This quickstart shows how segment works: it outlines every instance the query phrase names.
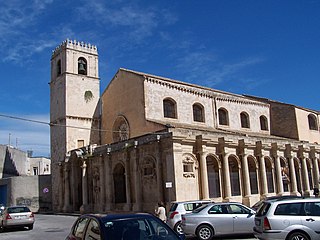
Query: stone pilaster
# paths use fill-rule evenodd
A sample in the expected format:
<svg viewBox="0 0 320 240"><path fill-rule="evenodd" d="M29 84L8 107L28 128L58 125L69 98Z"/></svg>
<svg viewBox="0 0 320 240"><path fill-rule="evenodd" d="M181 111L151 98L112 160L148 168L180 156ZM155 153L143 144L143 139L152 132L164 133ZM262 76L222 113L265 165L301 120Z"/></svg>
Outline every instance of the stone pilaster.
<svg viewBox="0 0 320 240"><path fill-rule="evenodd" d="M85 158L83 161L82 167L81 165L82 171L82 204L80 208L80 212L83 213L88 212L89 209L88 204L88 191L87 174L87 166Z"/></svg>

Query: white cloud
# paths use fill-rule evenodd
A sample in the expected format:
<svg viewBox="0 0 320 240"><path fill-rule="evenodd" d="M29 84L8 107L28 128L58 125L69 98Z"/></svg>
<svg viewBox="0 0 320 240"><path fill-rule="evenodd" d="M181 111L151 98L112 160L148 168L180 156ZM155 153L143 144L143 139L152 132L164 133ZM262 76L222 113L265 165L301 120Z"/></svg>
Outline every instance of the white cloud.
<svg viewBox="0 0 320 240"><path fill-rule="evenodd" d="M126 35L129 37L128 41L132 41L138 42L156 33L156 30L160 23L166 25L170 25L176 22L176 17L168 11L161 10L154 7L140 6L128 3L117 4L98 0L86 1L77 9L81 18L85 17L88 20L94 21L96 24L104 26L106 30L110 30L110 28L117 29L122 28L121 33ZM92 10L93 14L86 14L89 8Z"/></svg>
<svg viewBox="0 0 320 240"><path fill-rule="evenodd" d="M0 7L0 51L3 56L2 60L18 62L30 56L34 53L53 46L53 44L49 42L35 38L33 30L35 25L37 24L37 18L42 12L46 10L47 6L53 2L53 0L34 0L32 1L16 0L4 1Z"/></svg>
<svg viewBox="0 0 320 240"><path fill-rule="evenodd" d="M203 50L198 50L200 51L189 52L184 56L178 59L177 68L184 73L186 81L196 83L198 82L205 86L212 87L222 82L226 82L230 79L235 79L239 72L264 61L262 58L254 57L244 59L238 62L232 63L224 63L215 55L207 51ZM201 79L198 77L201 76Z"/></svg>

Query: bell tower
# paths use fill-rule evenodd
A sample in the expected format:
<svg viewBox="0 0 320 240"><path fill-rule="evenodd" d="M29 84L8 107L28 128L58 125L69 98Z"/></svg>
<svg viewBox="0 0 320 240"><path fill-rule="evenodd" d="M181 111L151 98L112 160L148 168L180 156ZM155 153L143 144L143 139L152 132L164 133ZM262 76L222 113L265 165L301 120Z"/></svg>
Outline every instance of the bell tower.
<svg viewBox="0 0 320 240"><path fill-rule="evenodd" d="M50 103L50 130L51 146L52 176L53 210L61 211L61 199L55 199L54 195L58 196L59 187L62 183L60 177L59 171L61 171L61 163L65 161L66 153L71 150L91 144L99 144L99 131L95 131L99 128L99 114L100 82L98 70L98 54L97 47L93 45L68 39L63 42L53 51L51 59Z"/></svg>

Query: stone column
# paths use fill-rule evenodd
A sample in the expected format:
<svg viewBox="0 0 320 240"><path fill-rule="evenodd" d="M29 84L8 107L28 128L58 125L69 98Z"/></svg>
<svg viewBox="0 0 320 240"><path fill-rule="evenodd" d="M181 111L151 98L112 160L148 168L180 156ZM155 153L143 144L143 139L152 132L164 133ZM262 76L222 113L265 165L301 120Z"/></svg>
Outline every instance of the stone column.
<svg viewBox="0 0 320 240"><path fill-rule="evenodd" d="M319 167L318 160L315 156L313 159L314 176L314 185L319 188L319 169L318 171Z"/></svg>
<svg viewBox="0 0 320 240"><path fill-rule="evenodd" d="M99 167L100 187L99 185L100 193L100 211L104 212L105 210L105 176L104 159L102 155L99 158Z"/></svg>
<svg viewBox="0 0 320 240"><path fill-rule="evenodd" d="M80 212L83 213L87 212L88 210L88 194L87 177L87 167L86 160L83 160L82 169L82 206L80 208Z"/></svg>
<svg viewBox="0 0 320 240"><path fill-rule="evenodd" d="M265 196L263 197L267 196L268 192L268 185L266 172L265 159L265 158L262 154L260 157L260 166L261 182L261 195Z"/></svg>
<svg viewBox="0 0 320 240"><path fill-rule="evenodd" d="M306 196L310 196L311 192L310 191L310 184L308 175L308 171L307 167L306 158L304 157L301 158L302 166L302 171L303 175L302 173L303 180L302 180L304 187L304 195Z"/></svg>
<svg viewBox="0 0 320 240"><path fill-rule="evenodd" d="M75 163L78 163L78 158L74 159L72 159L71 166L71 174L70 172L71 178L71 184L72 188L71 189L72 207L72 211L77 211L79 210L75 207L77 206L79 201L77 193L79 192L78 186L78 182L79 180L77 176L79 175L77 175L79 168L78 170L78 165Z"/></svg>
<svg viewBox="0 0 320 240"><path fill-rule="evenodd" d="M294 161L292 156L291 155L288 159L289 163L290 173L291 192L291 194L296 195L298 194L297 182L295 168Z"/></svg>
<svg viewBox="0 0 320 240"><path fill-rule="evenodd" d="M247 157L249 156L245 155L242 158L242 163L243 175L242 173L244 180L244 187L245 197L247 198L251 196L251 191L250 180L250 176L248 166L248 161Z"/></svg>
<svg viewBox="0 0 320 240"><path fill-rule="evenodd" d="M70 181L69 176L70 168L69 163L65 163L64 168L64 190L65 188L64 197L64 204L63 211L65 212L69 212L70 210L71 205L70 204Z"/></svg>
<svg viewBox="0 0 320 240"><path fill-rule="evenodd" d="M162 156L160 138L157 142L157 148L158 148L156 160L157 160L157 181L158 195L158 199L164 202L164 186L163 171Z"/></svg>
<svg viewBox="0 0 320 240"><path fill-rule="evenodd" d="M63 178L64 172L63 170L64 166L63 168L63 163L60 162L59 165L59 178L58 180L60 184L59 185L59 207L58 211L62 211L63 210L64 202L63 203L64 195L64 185L63 187L64 183L64 176Z"/></svg>
<svg viewBox="0 0 320 240"><path fill-rule="evenodd" d="M288 159L290 173L289 171L290 187L291 196L292 195L297 195L298 193L297 186L297 182L295 169L294 160L292 156L292 148L290 144L286 144L286 149L285 154L287 159Z"/></svg>
<svg viewBox="0 0 320 240"><path fill-rule="evenodd" d="M230 199L232 195L231 194L231 183L230 179L229 164L228 160L229 154L226 154L221 157L223 157L222 161L223 163L223 167L224 185L224 190L225 196L223 197L227 200L229 200Z"/></svg>
<svg viewBox="0 0 320 240"><path fill-rule="evenodd" d="M142 211L143 210L142 205L142 196L141 179L141 175L139 167L139 150L137 146L134 151L134 169L135 177L134 175L135 185L135 190L136 206L134 210L138 211Z"/></svg>
<svg viewBox="0 0 320 240"><path fill-rule="evenodd" d="M313 163L313 169L314 183L314 187L320 188L319 187L319 169L318 158L316 156L316 152L315 147L310 147L310 158L312 159Z"/></svg>
<svg viewBox="0 0 320 240"><path fill-rule="evenodd" d="M206 149L206 140L202 138L204 137L202 135L198 135L197 137L196 135L196 147L199 158L198 160L200 167L200 178L201 184L202 199L210 199L209 194L209 184L208 177L207 162L206 158L207 154Z"/></svg>
<svg viewBox="0 0 320 240"><path fill-rule="evenodd" d="M110 152L108 152L104 162L105 176L105 187L104 185L105 191L105 201L106 199L105 207L105 211L109 211L113 209L113 201L112 196L114 196L113 188L113 184L112 165L112 157ZM110 148L109 151L111 151Z"/></svg>
<svg viewBox="0 0 320 240"><path fill-rule="evenodd" d="M302 180L301 180L303 184L303 195L305 196L309 196L311 195L310 188L310 184L308 174L307 161L304 154L304 149L305 149L303 145L299 145L298 148L298 156L301 162L302 174Z"/></svg>
<svg viewBox="0 0 320 240"><path fill-rule="evenodd" d="M126 153L125 169L125 173L126 189L126 199L127 209L125 210L131 210L131 181L130 162L130 153L128 149Z"/></svg>
<svg viewBox="0 0 320 240"><path fill-rule="evenodd" d="M276 172L277 186L278 194L281 195L282 195L284 191L283 186L283 181L282 177L281 168L280 157L276 156L274 158L275 162Z"/></svg>
<svg viewBox="0 0 320 240"><path fill-rule="evenodd" d="M208 174L207 165L206 157L207 153L205 152L201 152L200 155L200 171L201 179L202 197L204 199L210 199L209 194Z"/></svg>

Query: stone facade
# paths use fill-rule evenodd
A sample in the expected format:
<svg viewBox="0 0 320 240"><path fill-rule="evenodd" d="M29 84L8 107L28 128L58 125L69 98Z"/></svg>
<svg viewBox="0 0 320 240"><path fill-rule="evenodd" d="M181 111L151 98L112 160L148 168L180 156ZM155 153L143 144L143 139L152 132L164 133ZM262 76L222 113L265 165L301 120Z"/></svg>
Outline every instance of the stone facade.
<svg viewBox="0 0 320 240"><path fill-rule="evenodd" d="M98 71L98 54L96 46L76 41L66 40L52 52L51 63L50 100L50 119L51 127L50 131L51 145L52 171L53 192L57 192L62 183L57 177L59 174L59 165L65 160L66 154L70 150L94 143L99 142L99 132L92 129L98 129L99 125L98 115L99 113L100 81ZM57 200L52 205L57 206Z"/></svg>
<svg viewBox="0 0 320 240"><path fill-rule="evenodd" d="M319 116L318 112L264 99L224 92L153 75L120 68L101 96L101 126L99 135L100 139L89 138L84 147L67 147L68 142L76 142L82 129L74 130L74 135L69 133L68 138L55 132L57 128L52 128L52 144L59 143L67 145L60 148L52 147L57 153L52 156L55 166L53 186L55 199L54 210L67 212L84 211L104 212L109 211L142 211L153 212L157 202L161 200L165 202L199 199L211 199L215 201L238 201L250 206L255 202L267 196L278 195L312 195L314 186L319 187L319 159L320 150ZM55 102L58 95L51 93L51 102ZM94 106L91 113L93 117L98 106ZM85 79L80 83L89 87ZM83 104L82 108L91 107Z"/></svg>

